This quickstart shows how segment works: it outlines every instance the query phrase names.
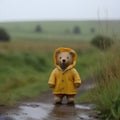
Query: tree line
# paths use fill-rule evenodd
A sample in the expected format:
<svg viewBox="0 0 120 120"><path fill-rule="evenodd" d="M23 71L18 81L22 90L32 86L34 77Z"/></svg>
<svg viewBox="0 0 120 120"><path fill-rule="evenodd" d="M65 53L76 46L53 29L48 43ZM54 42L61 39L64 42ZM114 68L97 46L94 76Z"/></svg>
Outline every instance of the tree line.
<svg viewBox="0 0 120 120"><path fill-rule="evenodd" d="M91 41L91 44L97 47L102 50L109 49L107 48L111 47L112 43L113 45L113 40L110 38L106 36L100 35L95 36ZM2 41L6 42L10 41L11 38L7 31L3 28L0 28L0 41ZM74 34L81 34L82 32L79 26L74 26L72 32ZM39 25L36 26L34 31L38 33L43 32L43 28ZM91 28L90 31L91 33L95 33L95 29L93 28ZM69 32L68 30L67 32Z"/></svg>
<svg viewBox="0 0 120 120"><path fill-rule="evenodd" d="M75 25L72 29L72 31L68 29L67 28L66 33L80 34L82 34L82 31L80 27L76 25L76 27ZM40 33L45 31L44 30L41 26L42 25L36 25L35 30L36 33ZM95 28L92 27L90 30L91 33L95 33Z"/></svg>

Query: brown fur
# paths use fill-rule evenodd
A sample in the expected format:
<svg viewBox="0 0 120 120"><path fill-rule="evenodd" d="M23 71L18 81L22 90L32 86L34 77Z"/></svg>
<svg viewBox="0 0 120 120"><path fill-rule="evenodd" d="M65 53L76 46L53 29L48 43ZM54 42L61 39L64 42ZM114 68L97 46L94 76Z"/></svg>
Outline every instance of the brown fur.
<svg viewBox="0 0 120 120"><path fill-rule="evenodd" d="M72 58L72 54L68 52L58 52L60 53L56 53L58 54L57 57L57 62L60 67L64 67L67 68L71 63L72 65L72 60L73 62Z"/></svg>

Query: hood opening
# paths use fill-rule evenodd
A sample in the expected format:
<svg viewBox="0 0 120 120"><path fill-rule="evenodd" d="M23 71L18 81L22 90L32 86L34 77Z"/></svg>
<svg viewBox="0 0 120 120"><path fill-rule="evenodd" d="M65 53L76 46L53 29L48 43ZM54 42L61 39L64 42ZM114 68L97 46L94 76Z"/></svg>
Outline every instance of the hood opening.
<svg viewBox="0 0 120 120"><path fill-rule="evenodd" d="M73 68L76 64L77 54L73 49L69 48L59 47L61 48L56 49L54 53L54 63L56 67L60 68L60 67L57 60L58 54L61 52L70 52L68 53L72 54L73 58L72 64L67 67L67 69Z"/></svg>

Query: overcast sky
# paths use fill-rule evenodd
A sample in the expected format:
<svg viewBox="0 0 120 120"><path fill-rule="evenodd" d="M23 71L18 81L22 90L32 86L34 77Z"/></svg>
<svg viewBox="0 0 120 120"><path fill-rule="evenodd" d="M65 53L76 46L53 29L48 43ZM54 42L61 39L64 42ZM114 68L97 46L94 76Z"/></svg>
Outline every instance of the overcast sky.
<svg viewBox="0 0 120 120"><path fill-rule="evenodd" d="M120 19L120 0L0 0L0 21L15 21L38 20L78 20L101 19Z"/></svg>

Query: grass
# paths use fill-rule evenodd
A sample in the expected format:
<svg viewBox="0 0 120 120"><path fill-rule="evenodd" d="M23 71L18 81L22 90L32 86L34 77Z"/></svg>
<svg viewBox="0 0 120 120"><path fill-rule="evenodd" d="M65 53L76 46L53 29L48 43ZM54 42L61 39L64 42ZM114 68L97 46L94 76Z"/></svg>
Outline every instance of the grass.
<svg viewBox="0 0 120 120"><path fill-rule="evenodd" d="M20 38L24 36L25 38L42 39L55 39L75 40L85 40L89 41L90 40L96 35L100 34L108 36L113 38L113 37L117 39L118 38L120 38L120 22L119 20L117 21L81 21L42 21L24 22L10 22L0 23L0 27L2 27L6 29L9 32L13 39L16 38ZM81 34L73 34L73 29L76 25L77 26L80 28L81 32ZM35 33L35 27L38 25L40 25L43 30L43 32L39 33ZM93 27L95 31L93 34L91 31L91 30Z"/></svg>
<svg viewBox="0 0 120 120"><path fill-rule="evenodd" d="M39 94L44 91L48 90L47 84L48 77L51 69L46 69L49 68L50 68L50 61L48 62L47 58L46 60L47 54L45 56L44 53L38 53L40 54L25 52L12 52L7 51L0 53L0 75L0 93L2 97L0 99L1 104L13 104L13 102L22 98L27 97L33 97ZM8 97L8 101L7 99L3 99L7 97Z"/></svg>
<svg viewBox="0 0 120 120"><path fill-rule="evenodd" d="M99 116L101 119L108 120L120 120L120 84L120 52L119 54L120 48L120 42L118 42L114 44L116 45L111 46L113 47L107 51L101 52L99 52L99 58L101 58L97 61L98 63L95 68L93 73L93 70L92 72L94 79L93 83L94 82L96 83L96 87L82 94L81 95L77 100L78 103L87 102L91 102L96 104L96 110L100 111L99 112Z"/></svg>
<svg viewBox="0 0 120 120"><path fill-rule="evenodd" d="M76 68L80 74L82 80L89 76L96 67L98 59L98 54L97 54L99 51L88 43L89 42L73 41L69 41L69 43L66 41L60 42L54 41L49 41L47 42L43 40L44 41L39 41L33 42L33 40L29 40L24 41L13 41L9 43L0 43L0 95L0 104L12 105L19 101L23 99L27 99L39 96L42 93L49 90L47 83L49 76L51 72L54 68L53 55L54 49L61 46L68 47L70 47L76 50L78 54L78 59L77 63ZM89 58L89 60L85 60Z"/></svg>
<svg viewBox="0 0 120 120"><path fill-rule="evenodd" d="M96 109L100 111L100 117L101 115L102 119L111 120L119 120L120 118L120 85L120 53L119 54L120 47L113 47L109 52L105 54L104 58L104 62L101 62L100 65L100 69L98 71L96 79L97 85L95 89L93 90L92 91L92 95L91 97L95 103L96 103L97 107Z"/></svg>

